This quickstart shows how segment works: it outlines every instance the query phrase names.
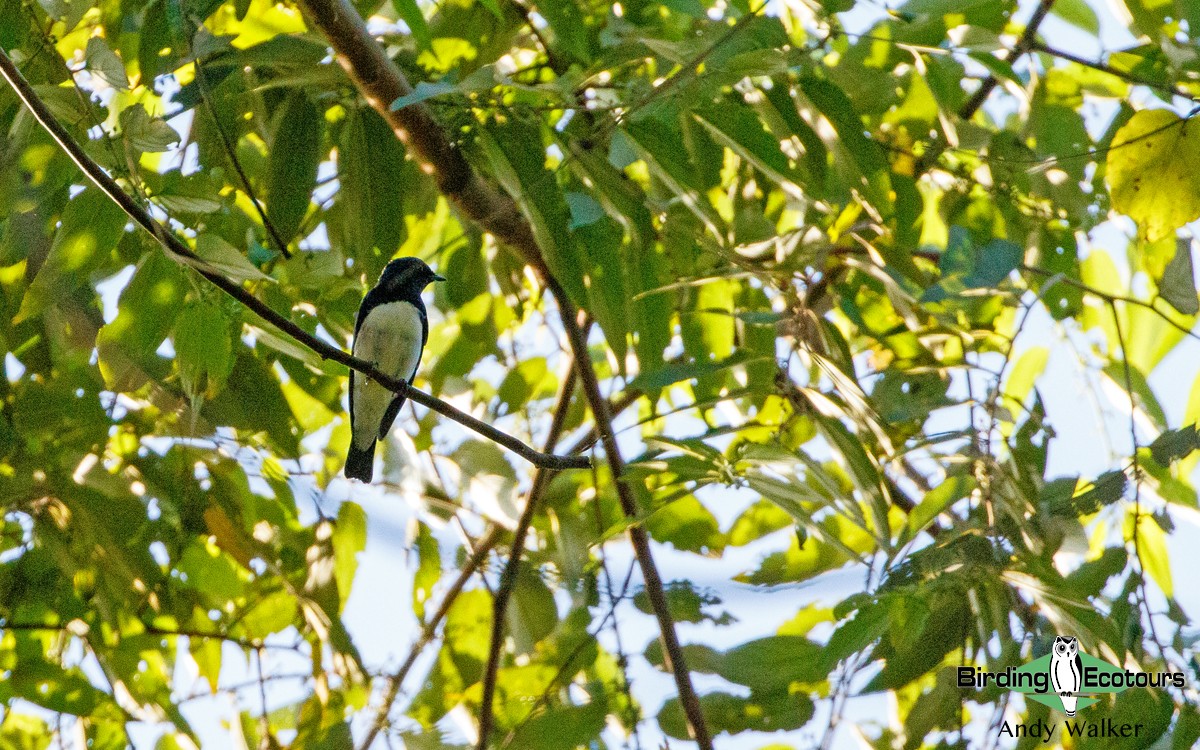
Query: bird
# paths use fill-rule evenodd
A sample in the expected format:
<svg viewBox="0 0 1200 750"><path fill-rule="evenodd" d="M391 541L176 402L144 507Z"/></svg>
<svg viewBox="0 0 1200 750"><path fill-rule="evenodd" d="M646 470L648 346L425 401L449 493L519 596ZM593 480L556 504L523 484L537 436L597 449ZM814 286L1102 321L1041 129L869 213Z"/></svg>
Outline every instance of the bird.
<svg viewBox="0 0 1200 750"><path fill-rule="evenodd" d="M1077 703L1082 680L1082 671L1078 640L1074 637L1057 635L1053 643L1050 670L1051 679L1056 693L1060 696L1067 716L1074 717L1076 713Z"/></svg>
<svg viewBox="0 0 1200 750"><path fill-rule="evenodd" d="M352 349L355 357L371 363L383 373L409 384L416 373L428 335L427 313L420 294L431 282L446 280L418 258L406 257L393 260L387 264L375 286L365 295L357 314ZM376 442L386 438L405 398L362 374L351 370L349 386L351 437L344 469L345 477L368 483L372 480Z"/></svg>

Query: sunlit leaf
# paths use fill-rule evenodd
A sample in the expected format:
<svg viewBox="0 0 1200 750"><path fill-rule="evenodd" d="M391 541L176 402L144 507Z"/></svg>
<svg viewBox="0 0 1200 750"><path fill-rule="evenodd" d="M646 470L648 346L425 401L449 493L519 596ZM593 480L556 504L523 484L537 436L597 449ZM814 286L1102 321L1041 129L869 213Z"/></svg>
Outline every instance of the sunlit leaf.
<svg viewBox="0 0 1200 750"><path fill-rule="evenodd" d="M1170 236L1183 225L1200 217L1200 192L1193 188L1192 177L1200 167L1200 135L1190 123L1169 110L1153 109L1138 111L1116 134L1107 156L1107 180L1111 191L1114 208L1138 222L1141 233L1151 242Z"/></svg>

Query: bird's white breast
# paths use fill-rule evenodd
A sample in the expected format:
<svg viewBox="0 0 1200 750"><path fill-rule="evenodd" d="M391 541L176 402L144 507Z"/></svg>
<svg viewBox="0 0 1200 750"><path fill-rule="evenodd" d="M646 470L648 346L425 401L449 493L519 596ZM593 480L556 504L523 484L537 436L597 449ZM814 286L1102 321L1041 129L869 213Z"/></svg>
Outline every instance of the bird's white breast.
<svg viewBox="0 0 1200 750"><path fill-rule="evenodd" d="M374 307L363 321L356 335L353 351L355 357L374 363L379 370L393 377L411 381L419 363L422 347L422 323L419 311L409 302L391 302ZM356 374L353 381L354 395L354 442L362 449L375 442L382 417L395 394L360 374Z"/></svg>

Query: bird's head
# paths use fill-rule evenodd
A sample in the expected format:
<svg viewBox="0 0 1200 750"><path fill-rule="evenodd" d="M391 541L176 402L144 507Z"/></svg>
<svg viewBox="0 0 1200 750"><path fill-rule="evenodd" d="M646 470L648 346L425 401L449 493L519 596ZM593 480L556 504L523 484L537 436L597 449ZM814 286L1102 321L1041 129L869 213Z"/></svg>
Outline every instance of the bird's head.
<svg viewBox="0 0 1200 750"><path fill-rule="evenodd" d="M434 272L426 263L416 257L406 257L393 260L387 264L381 276L378 284L389 296L400 298L411 296L419 296L421 292L426 286L434 281L446 281L443 277Z"/></svg>

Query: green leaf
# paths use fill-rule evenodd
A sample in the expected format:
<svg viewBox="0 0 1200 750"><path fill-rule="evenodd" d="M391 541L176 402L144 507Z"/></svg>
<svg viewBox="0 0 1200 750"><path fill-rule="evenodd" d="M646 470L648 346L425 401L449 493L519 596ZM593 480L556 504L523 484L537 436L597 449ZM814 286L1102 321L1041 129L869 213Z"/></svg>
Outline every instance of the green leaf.
<svg viewBox="0 0 1200 750"><path fill-rule="evenodd" d="M191 638L189 642L189 651L200 675L207 683L213 695L217 694L219 687L219 678L222 661L222 641L214 638Z"/></svg>
<svg viewBox="0 0 1200 750"><path fill-rule="evenodd" d="M573 1L544 3L538 7L539 13L544 16L553 34L553 48L555 53L565 55L571 60L586 66L591 63L593 54L591 41L592 29L578 4Z"/></svg>
<svg viewBox="0 0 1200 750"><path fill-rule="evenodd" d="M715 554L720 552L725 544L725 537L720 531L719 524L710 511L693 496L690 495L673 501L651 513L644 521L647 530L656 541L672 544L676 549L703 554Z"/></svg>
<svg viewBox="0 0 1200 750"><path fill-rule="evenodd" d="M479 130L478 141L497 179L515 201L530 224L536 241L552 273L563 285L575 305L587 308L588 295L583 276L590 267L570 230L570 209L561 189L545 165L546 154L539 131L511 124Z"/></svg>
<svg viewBox="0 0 1200 750"><path fill-rule="evenodd" d="M281 631L295 624L299 614L297 599L288 591L275 591L253 603L247 612L243 614L239 621L240 629L253 638L262 638Z"/></svg>
<svg viewBox="0 0 1200 750"><path fill-rule="evenodd" d="M590 745L606 725L607 707L603 701L593 698L593 702L583 705L573 705L553 708L537 714L528 720L521 723L515 731L510 746L516 748L536 748L540 750L573 750L578 747Z"/></svg>
<svg viewBox="0 0 1200 750"><path fill-rule="evenodd" d="M291 94L284 105L275 130L269 155L267 182L267 216L287 243L295 237L308 210L312 193L316 183L318 166L322 152L323 113L302 91Z"/></svg>
<svg viewBox="0 0 1200 750"><path fill-rule="evenodd" d="M714 595L699 592L691 582L683 580L669 582L665 588L668 609L672 618L678 622L698 623L708 621L718 625L728 625L736 620L727 612L722 612L718 617L705 612L703 607L719 605L722 601ZM649 596L643 587L633 596L633 603L642 613L653 614Z"/></svg>
<svg viewBox="0 0 1200 750"><path fill-rule="evenodd" d="M85 54L86 64L89 71L98 76L114 88L121 89L128 89L130 85L124 64L108 45L104 38L97 36L93 36L88 39Z"/></svg>
<svg viewBox="0 0 1200 750"><path fill-rule="evenodd" d="M1195 284L1192 254L1192 242L1190 238L1177 238L1176 251L1164 270L1161 278L1156 279L1160 296L1183 315L1196 315L1200 310L1200 301Z"/></svg>
<svg viewBox="0 0 1200 750"><path fill-rule="evenodd" d="M527 565L520 569L510 605L506 612L509 630L514 639L516 649L518 653L527 654L533 652L538 643L551 634L558 624L558 613L553 593L535 569Z"/></svg>
<svg viewBox="0 0 1200 750"><path fill-rule="evenodd" d="M358 567L357 555L366 548L367 536L367 518L361 506L347 500L339 506L337 519L332 538L335 563L335 576L340 599L339 613L343 608L350 596L355 574Z"/></svg>
<svg viewBox="0 0 1200 750"><path fill-rule="evenodd" d="M813 705L811 699L803 693L740 697L721 692L711 692L700 697L701 708L711 731L715 734L722 733L737 734L748 731L769 732L795 730L805 725L813 715ZM685 742L690 738L679 698L671 698L660 708L657 721L665 734Z"/></svg>
<svg viewBox="0 0 1200 750"><path fill-rule="evenodd" d="M1052 7L1051 13L1066 22L1082 30L1094 35L1099 33L1100 27L1098 17L1086 0L1058 0Z"/></svg>
<svg viewBox="0 0 1200 750"><path fill-rule="evenodd" d="M191 303L182 310L175 327L174 345L181 383L185 392L193 401L202 396L211 397L223 388L233 365L233 345L228 322L217 306L205 303Z"/></svg>
<svg viewBox="0 0 1200 750"><path fill-rule="evenodd" d="M863 175L863 187L868 198L877 209L886 214L891 213L891 184L887 162L879 145L866 135L864 122L845 93L833 83L818 78L808 77L801 80L801 86L805 94L829 121L837 133L840 143L849 153Z"/></svg>
<svg viewBox="0 0 1200 750"><path fill-rule="evenodd" d="M789 635L785 636L773 636L747 642L726 652L720 661L718 673L729 681L749 687L753 693L787 692L792 683L819 683L828 678L832 665L826 658L824 647L801 636Z"/></svg>
<svg viewBox="0 0 1200 750"><path fill-rule="evenodd" d="M474 589L459 595L447 614L444 629L444 639L450 658L465 684L472 685L481 679L489 648L492 616L492 598L486 590Z"/></svg>
<svg viewBox="0 0 1200 750"><path fill-rule="evenodd" d="M217 234L207 233L197 236L195 252L204 262L208 269L237 282L260 280L274 281L271 277L265 274L251 263L248 258Z"/></svg>
<svg viewBox="0 0 1200 750"><path fill-rule="evenodd" d="M389 108L393 111L397 111L432 98L446 94L455 92L459 90L458 84L448 80L431 83L424 81L419 81L410 93L397 98L391 103Z"/></svg>
<svg viewBox="0 0 1200 750"><path fill-rule="evenodd" d="M90 275L113 253L123 232L127 219L119 207L98 189L88 188L70 200L63 212L61 223L47 257L25 294L13 323L19 323L40 314L57 299L66 297L87 283Z"/></svg>
<svg viewBox="0 0 1200 750"><path fill-rule="evenodd" d="M275 447L285 455L295 455L298 450L298 439L293 426L290 407L281 390L279 379L270 368L243 347L238 347L233 368L223 390L204 404L202 414L212 423L229 426L251 435L264 433Z"/></svg>
<svg viewBox="0 0 1200 750"><path fill-rule="evenodd" d="M1106 177L1115 209L1136 221L1143 236L1151 243L1172 235L1178 228L1200 217L1200 188L1193 177L1200 172L1200 128L1167 109L1140 110L1118 131L1108 152Z"/></svg>
<svg viewBox="0 0 1200 750"><path fill-rule="evenodd" d="M176 568L197 591L211 604L219 605L223 601L236 600L242 593L244 588L236 563L215 544L193 541L176 564Z"/></svg>
<svg viewBox="0 0 1200 750"><path fill-rule="evenodd" d="M928 527L937 516L958 500L968 495L975 488L975 482L971 477L960 474L956 474L948 477L926 494L922 500L909 515L908 528L910 534L914 535Z"/></svg>
<svg viewBox="0 0 1200 750"><path fill-rule="evenodd" d="M1172 462L1189 455L1194 451L1200 448L1200 435L1194 425L1188 425L1181 428L1164 432L1152 442L1149 448L1153 459L1162 466L1167 466Z"/></svg>
<svg viewBox="0 0 1200 750"><path fill-rule="evenodd" d="M96 340L100 370L108 387L117 391L133 390L142 385L148 376L162 373L167 362L155 353L172 328L183 305L185 290L183 275L179 266L160 252L154 251L145 257L119 299L117 317L100 330Z"/></svg>
<svg viewBox="0 0 1200 750"><path fill-rule="evenodd" d="M164 120L151 118L143 105L137 104L122 111L120 117L122 133L127 142L137 151L158 153L169 150L173 145L181 141L179 134Z"/></svg>
<svg viewBox="0 0 1200 750"><path fill-rule="evenodd" d="M728 147L772 180L781 184L794 185L795 173L781 150L778 140L765 130L763 123L753 112L743 107L726 106L706 109L693 115L713 136L716 141Z"/></svg>
<svg viewBox="0 0 1200 750"><path fill-rule="evenodd" d="M426 607L432 596L434 587L440 578L442 573L440 552L438 542L431 532L428 525L418 521L417 533L414 545L417 551L418 567L414 575L413 590L413 612L420 620L425 618Z"/></svg>
<svg viewBox="0 0 1200 750"><path fill-rule="evenodd" d="M544 357L537 357L523 361L515 368L509 371L500 384L497 390L500 405L506 407L504 413L512 414L521 411L530 401L553 395L557 380L549 370Z"/></svg>
<svg viewBox="0 0 1200 750"><path fill-rule="evenodd" d="M570 229L574 230L594 223L605 217L605 212L600 203L586 193L572 191L564 193L571 215Z"/></svg>
<svg viewBox="0 0 1200 750"><path fill-rule="evenodd" d="M1188 750L1193 747L1200 738L1200 712L1191 703L1185 703L1180 709L1178 719L1172 737L1170 750Z"/></svg>
<svg viewBox="0 0 1200 750"><path fill-rule="evenodd" d="M1013 367L1004 385L1003 393L1006 400L1005 408L1012 408L1016 405L1023 405L1033 387L1036 380L1044 372L1050 353L1047 347L1036 346L1031 347L1022 354Z"/></svg>
<svg viewBox="0 0 1200 750"><path fill-rule="evenodd" d="M626 289L626 268L629 262L623 251L623 233L619 224L607 216L573 230L574 235L580 247L585 250L589 258L585 280L589 308L600 327L615 357L620 374L625 375L628 349L629 324L631 320L630 299Z"/></svg>
<svg viewBox="0 0 1200 750"><path fill-rule="evenodd" d="M419 49L430 50L432 46L432 36L427 22L416 0L392 0L392 4L400 18L406 23L417 41Z"/></svg>
<svg viewBox="0 0 1200 750"><path fill-rule="evenodd" d="M739 515L728 533L728 544L734 546L743 546L792 524L792 516L775 504L761 499L753 504Z"/></svg>
<svg viewBox="0 0 1200 750"><path fill-rule="evenodd" d="M1137 538L1137 553L1142 566L1168 599L1172 598L1174 594L1172 573L1165 532L1150 513L1135 514L1135 510L1131 510L1128 519L1132 522L1136 517L1136 526L1133 531Z"/></svg>
<svg viewBox="0 0 1200 750"><path fill-rule="evenodd" d="M409 203L396 193L399 185L415 183L419 176L413 163L404 161L404 149L394 132L373 109L362 107L350 110L342 127L342 134L337 153L338 174L341 190L337 192L337 205L344 209L344 215L331 216L331 230L336 230L336 224L341 222L344 249L369 276L376 275L396 252L407 232L404 210ZM342 265L330 269L332 275L342 275Z"/></svg>
<svg viewBox="0 0 1200 750"><path fill-rule="evenodd" d="M713 279L699 286L692 296L691 312L683 318L682 333L685 347L690 355L699 363L709 363L725 360L733 354L735 346L735 334L736 320L733 316L734 304L733 297L737 289L736 282L726 279Z"/></svg>

